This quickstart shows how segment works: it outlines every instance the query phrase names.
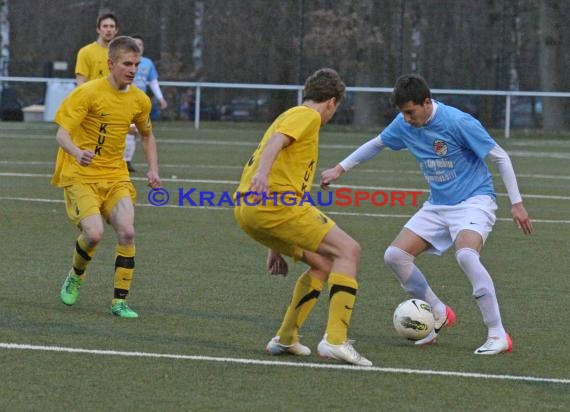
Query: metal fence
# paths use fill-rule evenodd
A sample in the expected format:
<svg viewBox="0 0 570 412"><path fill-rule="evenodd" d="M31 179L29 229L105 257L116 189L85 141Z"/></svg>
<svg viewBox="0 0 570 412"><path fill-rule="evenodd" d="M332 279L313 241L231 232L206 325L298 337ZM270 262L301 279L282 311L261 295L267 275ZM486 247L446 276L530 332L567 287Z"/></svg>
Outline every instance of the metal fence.
<svg viewBox="0 0 570 412"><path fill-rule="evenodd" d="M192 90L192 99L189 113L192 113L195 128L199 130L201 120L207 108L202 99L204 91L220 89L227 90L233 89L263 91L288 91L294 93L297 105L302 102L303 85L258 84L244 83L182 82L178 81L159 81L160 87ZM530 98L537 102L542 98L570 98L570 92L511 91L489 90L436 89L431 90L436 99L440 96L463 96L480 97L487 96L504 99L500 109L502 118L501 125L504 129L505 138L509 138L513 120L513 115L517 113L512 101L521 98ZM42 84L44 92L51 83L75 83L75 79L71 79L36 77L20 77L0 76L0 85L6 87L6 83L15 82L29 84ZM392 87L352 87L348 86L347 93L375 93L388 96L392 93ZM236 116L228 115L227 119L235 119L240 118L236 111ZM37 100L43 104L43 96L39 96ZM537 106L536 111L540 112L543 108ZM530 110L536 110L533 106ZM240 104L239 100L236 105Z"/></svg>

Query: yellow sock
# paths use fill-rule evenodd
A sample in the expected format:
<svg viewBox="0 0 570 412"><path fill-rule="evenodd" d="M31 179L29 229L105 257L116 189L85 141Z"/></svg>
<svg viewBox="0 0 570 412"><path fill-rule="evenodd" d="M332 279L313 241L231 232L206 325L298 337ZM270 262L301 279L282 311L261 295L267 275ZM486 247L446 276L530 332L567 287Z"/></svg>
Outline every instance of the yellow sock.
<svg viewBox="0 0 570 412"><path fill-rule="evenodd" d="M114 278L114 294L113 305L117 299L126 299L129 292L133 276L135 265L135 252L136 250L134 245L130 246L125 246L117 245L116 248L115 273Z"/></svg>
<svg viewBox="0 0 570 412"><path fill-rule="evenodd" d="M289 345L298 341L298 331L305 321L315 305L325 282L310 276L309 270L300 276L295 285L291 302L287 310L280 328L277 334L280 338L280 344Z"/></svg>
<svg viewBox="0 0 570 412"><path fill-rule="evenodd" d="M75 249L73 254L72 265L74 273L82 279L86 278L85 277L85 270L95 254L97 247L89 248L85 242L83 235L80 235L76 242Z"/></svg>
<svg viewBox="0 0 570 412"><path fill-rule="evenodd" d="M326 332L327 334L327 340L330 344L337 345L341 344L347 341L348 337L348 330L356 297L356 293L358 288L358 284L355 278L341 273L336 273L332 272L329 276L328 282L330 299L329 304L329 312Z"/></svg>

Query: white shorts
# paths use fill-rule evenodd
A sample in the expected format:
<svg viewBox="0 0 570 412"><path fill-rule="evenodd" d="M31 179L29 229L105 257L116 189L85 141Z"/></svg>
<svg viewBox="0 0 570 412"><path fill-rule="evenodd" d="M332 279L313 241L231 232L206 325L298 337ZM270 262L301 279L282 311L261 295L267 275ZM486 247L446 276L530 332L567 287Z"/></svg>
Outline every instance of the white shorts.
<svg viewBox="0 0 570 412"><path fill-rule="evenodd" d="M460 231L465 230L471 230L479 233L485 243L496 221L495 213L498 204L488 195L478 195L470 198L456 205L434 205L426 201L420 210L414 214L404 226L431 244L425 252L441 255L452 246Z"/></svg>

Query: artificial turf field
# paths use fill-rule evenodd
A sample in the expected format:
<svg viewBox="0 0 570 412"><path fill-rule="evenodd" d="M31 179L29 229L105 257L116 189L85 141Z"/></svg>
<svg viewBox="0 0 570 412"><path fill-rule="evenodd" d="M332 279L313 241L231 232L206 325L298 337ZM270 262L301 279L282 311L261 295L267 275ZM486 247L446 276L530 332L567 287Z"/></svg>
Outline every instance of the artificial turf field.
<svg viewBox="0 0 570 412"><path fill-rule="evenodd" d="M77 231L66 218L61 189L49 185L57 146L54 124L1 122L0 127L0 347L0 410L17 410L238 411L276 410L281 411L394 411L421 410L508 411L568 410L570 399L569 301L570 285L570 135L515 133L509 140L496 139L511 154L527 209L535 222L535 234L526 238L511 221L509 202L500 178L496 180L499 207L498 220L481 258L493 275L505 325L514 340L514 352L502 356L478 357L471 352L487 338L468 281L457 266L452 251L439 258L425 255L417 260L436 293L457 311L458 326L443 333L438 344L420 349L395 335L391 314L399 302L407 298L383 262L383 252L417 206L331 206L321 208L360 243L363 249L357 302L350 331L356 348L374 363L374 368L359 368L317 358L270 357L262 350L279 326L297 276L305 270L304 264L289 262L289 277L272 277L264 272L266 251L243 234L235 222L231 207L177 205L177 191L232 192L266 125L254 124L206 123L197 131L191 123L156 123L163 186L171 195L170 202L161 208L149 205L142 148L138 145L133 178L138 191L136 218L137 267L129 303L142 316L137 320L116 319L108 313L112 290L115 237L108 225L75 307L64 306L59 299L59 289L69 269ZM409 153L386 152L342 177L338 185L356 190L381 191L426 189L426 185ZM327 126L322 130L318 177L323 169L332 166L375 133ZM328 296L326 290L302 330L303 342L315 351L326 324Z"/></svg>

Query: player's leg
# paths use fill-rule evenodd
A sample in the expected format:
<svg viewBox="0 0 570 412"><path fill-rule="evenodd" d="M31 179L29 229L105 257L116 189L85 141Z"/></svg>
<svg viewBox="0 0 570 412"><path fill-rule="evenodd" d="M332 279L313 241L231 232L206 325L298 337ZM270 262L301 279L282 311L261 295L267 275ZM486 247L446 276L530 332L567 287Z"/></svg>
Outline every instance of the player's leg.
<svg viewBox="0 0 570 412"><path fill-rule="evenodd" d="M291 300L277 334L280 343L284 345L292 345L299 341L298 332L312 311L317 302L331 268L331 261L328 259L313 252L304 251L302 260L310 266L296 281Z"/></svg>
<svg viewBox="0 0 570 412"><path fill-rule="evenodd" d="M483 240L480 234L471 230L464 230L459 233L455 243L456 249L456 258L459 265L468 278L472 286L473 294L482 316L484 324L488 329L488 339L486 343L475 351L476 354L495 354L512 350L512 342L504 328L501 318L499 306L493 281L489 273L480 260L479 252L483 244Z"/></svg>
<svg viewBox="0 0 570 412"><path fill-rule="evenodd" d="M115 231L117 236L117 243L115 253L114 296L112 302L112 313L120 317L133 318L139 317L137 313L130 309L126 302L130 290L135 268L135 257L136 251L134 239L135 238L134 219L134 189L130 192L132 185L129 183L120 185L114 189L109 206L110 212L107 217L109 222Z"/></svg>
<svg viewBox="0 0 570 412"><path fill-rule="evenodd" d="M512 350L512 343L503 326L493 281L489 273L480 260L479 253L492 229L496 220L495 213L497 206L494 200L488 196L476 196L465 201L462 209L456 212L452 211L447 214L446 219L448 220L456 251L456 258L459 265L470 281L475 299L482 315L483 321L488 329L488 339L485 344L476 350L476 354L491 355Z"/></svg>
<svg viewBox="0 0 570 412"><path fill-rule="evenodd" d="M331 270L328 277L329 297L329 308L326 332L317 349L320 356L339 360L349 363L362 366L372 366L371 362L356 351L348 337L348 331L356 301L356 296L358 288L357 273L360 261L361 249L358 243L336 225L331 228L318 247L317 252L322 255L332 260Z"/></svg>
<svg viewBox="0 0 570 412"><path fill-rule="evenodd" d="M104 229L99 209L100 207L100 200L92 185L74 185L64 188L64 194L67 213L69 217L80 230L80 234L76 241L72 259L72 268L68 274L60 291L60 297L63 303L67 305L72 305L76 303L79 295L79 289L86 276L86 270L96 251L97 246L101 240L103 235Z"/></svg>
<svg viewBox="0 0 570 412"><path fill-rule="evenodd" d="M311 352L308 348L296 350L299 338L298 331L308 317L316 303L328 275L331 265L330 259L313 252L331 227L335 226L333 221L326 218L311 205L290 207L270 204L262 207L240 206L235 208L234 215L241 228L253 239L271 250L294 259L304 261L311 267L296 281L290 302L276 336L268 343L266 350L272 354L290 353L307 355Z"/></svg>
<svg viewBox="0 0 570 412"><path fill-rule="evenodd" d="M403 288L411 297L423 300L429 303L436 317L444 316L446 312L446 306L433 291L430 287L424 275L414 262L417 256L432 246L429 243L408 228L403 228L391 245L387 249L384 256L385 263L390 267Z"/></svg>
<svg viewBox="0 0 570 412"><path fill-rule="evenodd" d="M435 342L440 331L445 327L451 327L456 323L456 317L454 311L447 305L434 293L421 270L414 263L415 257L424 252L432 253L440 255L452 245L452 238L446 220L442 218L441 214L432 209L423 207L406 224L403 229L385 252L385 261L392 270L402 286L411 296L428 302L432 308L435 321L435 326L428 336L415 342L416 346Z"/></svg>
<svg viewBox="0 0 570 412"><path fill-rule="evenodd" d="M101 216L102 215L96 214L87 217L81 220L80 226L81 232L76 242L75 249L73 256L73 270L76 275L80 276L84 279L86 268L91 261L98 245L102 239L104 228Z"/></svg>
<svg viewBox="0 0 570 412"><path fill-rule="evenodd" d="M321 255L328 257L332 262L328 278L329 298L329 314L326 332L328 342L335 345L342 344L348 340L348 329L350 322L358 288L357 275L361 252L360 245L335 224L327 234L316 251Z"/></svg>

